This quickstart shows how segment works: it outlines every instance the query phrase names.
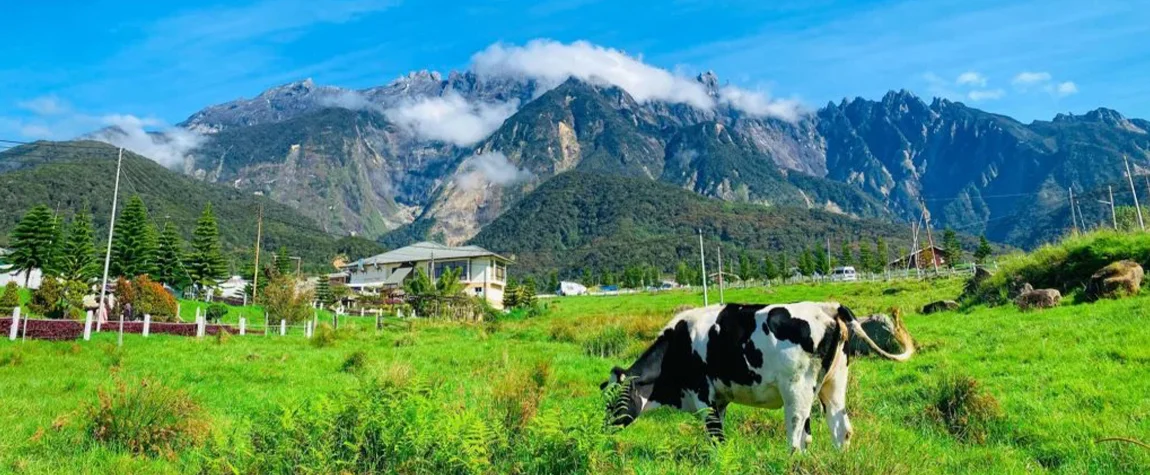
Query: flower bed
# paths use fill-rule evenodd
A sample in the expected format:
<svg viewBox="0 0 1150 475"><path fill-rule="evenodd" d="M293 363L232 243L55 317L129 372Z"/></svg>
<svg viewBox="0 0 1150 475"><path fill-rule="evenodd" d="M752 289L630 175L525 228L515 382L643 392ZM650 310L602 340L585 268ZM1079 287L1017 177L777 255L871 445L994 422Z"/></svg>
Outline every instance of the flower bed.
<svg viewBox="0 0 1150 475"><path fill-rule="evenodd" d="M20 322L22 337L46 340L72 340L81 338L83 334L83 322L68 320L28 319L25 327L23 318ZM0 319L0 328L6 338L9 333L12 318Z"/></svg>

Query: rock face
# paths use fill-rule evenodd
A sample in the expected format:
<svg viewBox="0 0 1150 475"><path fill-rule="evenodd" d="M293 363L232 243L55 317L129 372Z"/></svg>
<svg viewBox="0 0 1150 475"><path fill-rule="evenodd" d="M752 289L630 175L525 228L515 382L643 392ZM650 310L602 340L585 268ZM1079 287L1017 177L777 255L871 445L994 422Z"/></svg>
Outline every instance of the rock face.
<svg viewBox="0 0 1150 475"><path fill-rule="evenodd" d="M1087 286L1085 295L1087 299L1092 301L1104 298L1116 298L1138 294L1144 273L1142 266L1132 260L1124 260L1110 264L1093 274Z"/></svg>
<svg viewBox="0 0 1150 475"><path fill-rule="evenodd" d="M1020 310L1041 309L1057 307L1060 303L1062 295L1057 289L1039 289L1025 292L1018 296L1014 301Z"/></svg>
<svg viewBox="0 0 1150 475"><path fill-rule="evenodd" d="M859 321L867 335L883 350L893 354L901 353L904 349L895 336L896 332L896 327L892 318L884 314L877 314L861 318ZM868 355L873 352L863 339L857 337L852 330L847 349L849 355Z"/></svg>
<svg viewBox="0 0 1150 475"><path fill-rule="evenodd" d="M924 314L930 314L947 311L953 311L959 309L959 304L952 300L941 300L939 301L933 302L923 307L921 313Z"/></svg>
<svg viewBox="0 0 1150 475"><path fill-rule="evenodd" d="M977 296L979 286L986 280L990 278L993 274L984 267L977 267L974 274L964 285L963 293L961 295L960 300L963 300Z"/></svg>

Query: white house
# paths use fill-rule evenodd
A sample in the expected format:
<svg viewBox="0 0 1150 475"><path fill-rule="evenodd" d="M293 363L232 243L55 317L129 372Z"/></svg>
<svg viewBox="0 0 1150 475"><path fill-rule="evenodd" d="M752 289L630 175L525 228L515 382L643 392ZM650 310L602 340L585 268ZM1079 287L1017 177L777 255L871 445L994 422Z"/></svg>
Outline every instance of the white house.
<svg viewBox="0 0 1150 475"><path fill-rule="evenodd" d="M434 281L447 269L462 269L460 279L468 294L484 298L493 307L501 309L506 279L507 266L512 260L477 246L451 247L431 242L421 242L347 264L341 268L348 274L348 287L359 292L402 287L405 281L412 276L416 268L422 268Z"/></svg>
<svg viewBox="0 0 1150 475"><path fill-rule="evenodd" d="M27 272L15 270L11 264L0 265L0 287L6 286L8 282L14 282L22 288L25 284ZM42 281L42 273L41 269L32 269L30 277L27 280L29 289L39 289Z"/></svg>

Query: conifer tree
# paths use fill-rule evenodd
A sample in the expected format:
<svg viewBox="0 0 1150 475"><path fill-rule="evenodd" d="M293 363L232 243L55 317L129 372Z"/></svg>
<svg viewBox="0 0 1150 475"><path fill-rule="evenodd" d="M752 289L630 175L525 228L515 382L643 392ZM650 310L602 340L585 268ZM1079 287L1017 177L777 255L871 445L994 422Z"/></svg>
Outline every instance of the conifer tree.
<svg viewBox="0 0 1150 475"><path fill-rule="evenodd" d="M216 282L227 277L227 271L220 244L218 226L213 213L210 202L205 208L197 222L193 232L192 251L188 257L186 265L194 284L203 287L215 286Z"/></svg>
<svg viewBox="0 0 1150 475"><path fill-rule="evenodd" d="M182 289L191 284L189 275L189 270L185 268L184 244L175 227L172 223L168 222L164 226L159 239L154 279L174 289Z"/></svg>
<svg viewBox="0 0 1150 475"><path fill-rule="evenodd" d="M72 219L68 231L67 236L62 245L58 262L56 267L61 276L69 280L82 281L87 281L97 277L99 272L97 255L95 250L94 235L91 216L84 212L79 212Z"/></svg>
<svg viewBox="0 0 1150 475"><path fill-rule="evenodd" d="M129 278L152 273L156 255L156 239L154 227L150 224L145 206L142 200L138 195L134 195L128 202L120 216L116 222L112 246L112 257L111 268L113 275L124 276Z"/></svg>
<svg viewBox="0 0 1150 475"><path fill-rule="evenodd" d="M56 258L57 246L57 233L52 212L47 206L37 205L27 212L10 234L10 243L12 254L7 258L13 266L14 270L26 272L24 287L28 286L30 275L33 269L46 269L51 266Z"/></svg>
<svg viewBox="0 0 1150 475"><path fill-rule="evenodd" d="M984 234L980 238L980 243L977 249L974 254L976 260L979 264L986 262L985 261L993 252L989 242Z"/></svg>

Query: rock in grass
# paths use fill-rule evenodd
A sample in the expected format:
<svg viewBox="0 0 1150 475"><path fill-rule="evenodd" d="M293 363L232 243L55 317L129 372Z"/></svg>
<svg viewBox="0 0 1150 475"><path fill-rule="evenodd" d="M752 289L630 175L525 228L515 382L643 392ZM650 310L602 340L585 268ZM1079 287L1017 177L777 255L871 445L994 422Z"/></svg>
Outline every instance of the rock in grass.
<svg viewBox="0 0 1150 475"><path fill-rule="evenodd" d="M933 302L924 306L921 311L922 314L930 314L947 311L959 310L959 304L952 300L941 300L939 301Z"/></svg>
<svg viewBox="0 0 1150 475"><path fill-rule="evenodd" d="M1038 289L1023 293L1016 298L1015 302L1020 310L1039 309L1052 308L1058 306L1061 300L1061 293L1055 289Z"/></svg>
<svg viewBox="0 0 1150 475"><path fill-rule="evenodd" d="M1086 299L1092 301L1104 298L1116 298L1133 295L1139 292L1142 279L1144 274L1142 266L1131 260L1124 260L1115 262L1104 267L1092 275L1085 292Z"/></svg>
<svg viewBox="0 0 1150 475"><path fill-rule="evenodd" d="M903 348L895 336L895 324L891 317L884 314L876 314L858 319L867 334L875 343L885 351L896 354L902 352ZM848 345L848 354L853 355L868 355L872 353L872 349L860 338L856 337L852 329Z"/></svg>

